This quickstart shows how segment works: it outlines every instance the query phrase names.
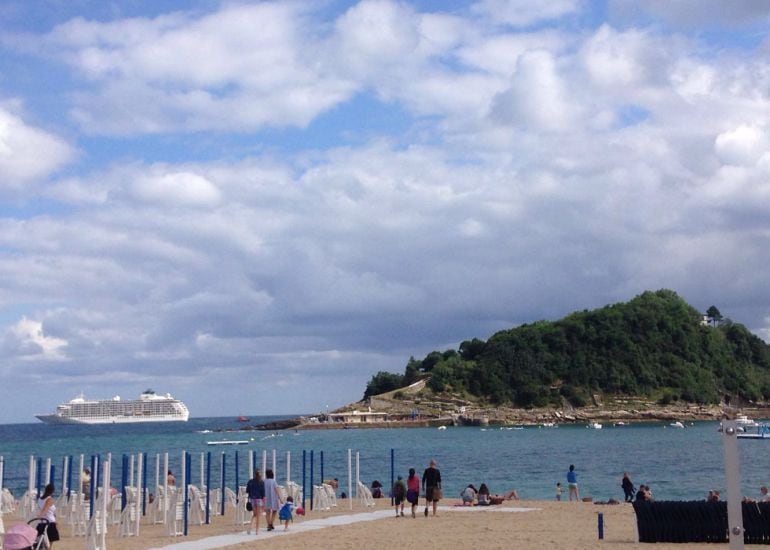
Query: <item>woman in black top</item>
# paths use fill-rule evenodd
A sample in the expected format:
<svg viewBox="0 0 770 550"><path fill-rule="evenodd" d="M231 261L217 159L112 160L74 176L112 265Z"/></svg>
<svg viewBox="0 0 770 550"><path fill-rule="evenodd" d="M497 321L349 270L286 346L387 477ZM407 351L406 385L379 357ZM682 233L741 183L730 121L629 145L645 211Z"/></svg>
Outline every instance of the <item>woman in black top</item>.
<svg viewBox="0 0 770 550"><path fill-rule="evenodd" d="M621 485L625 495L625 502L629 502L633 501L634 495L634 486L629 477L628 473L624 471L624 473Z"/></svg>
<svg viewBox="0 0 770 550"><path fill-rule="evenodd" d="M433 509L433 516L436 515L437 504L441 497L441 476L440 472L436 466L436 462L433 458L430 462L429 466L424 472L422 478L422 485L425 491L426 505L424 512L425 516L428 516L428 506L432 501Z"/></svg>

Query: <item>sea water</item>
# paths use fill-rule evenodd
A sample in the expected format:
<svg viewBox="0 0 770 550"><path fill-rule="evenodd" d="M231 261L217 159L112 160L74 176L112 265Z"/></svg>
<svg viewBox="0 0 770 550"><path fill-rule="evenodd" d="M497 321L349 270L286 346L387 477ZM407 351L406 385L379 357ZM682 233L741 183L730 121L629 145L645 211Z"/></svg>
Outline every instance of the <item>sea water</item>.
<svg viewBox="0 0 770 550"><path fill-rule="evenodd" d="M575 464L582 496L592 496L594 500L623 499L620 483L625 470L637 486L641 483L651 486L655 499L704 499L709 489L725 490L722 434L718 432L718 422L696 422L681 430L662 423L608 426L598 431L581 426L507 428L452 427L442 430L431 428L246 431L232 418L194 418L185 423L118 424L97 426L29 424L0 425L0 454L5 460L4 483L18 498L27 487L30 455L51 459L59 492L63 456L73 456L73 483L77 483L77 469L81 453L89 465L91 455L112 456L113 484L119 484L122 454L147 453L147 484L155 483L156 455L169 452L170 468L179 476L183 450L192 453L191 483L199 484L201 453L211 453L211 485L218 488L222 453L226 458L226 485L235 484L235 456L237 451L241 486L248 477L248 453L256 451L256 466L261 468L263 451L267 451L267 463L270 468L275 449L278 482L286 481L286 452L291 451L291 479L302 484L303 450L305 454L305 476L310 484L311 451L313 480L336 478L340 479L340 491L347 491L348 449L359 456L360 480L368 485L377 478L386 488L390 485L392 448L396 475L406 476L412 466L420 475L431 459L436 459L442 475L445 497L455 497L468 484L486 483L494 494L516 489L524 499L554 499L557 481L565 488L568 465ZM746 496L758 496L759 485L770 484L770 441L739 440L742 488ZM221 440L247 440L247 445L211 447L206 442ZM280 417L252 418L252 422L266 422Z"/></svg>

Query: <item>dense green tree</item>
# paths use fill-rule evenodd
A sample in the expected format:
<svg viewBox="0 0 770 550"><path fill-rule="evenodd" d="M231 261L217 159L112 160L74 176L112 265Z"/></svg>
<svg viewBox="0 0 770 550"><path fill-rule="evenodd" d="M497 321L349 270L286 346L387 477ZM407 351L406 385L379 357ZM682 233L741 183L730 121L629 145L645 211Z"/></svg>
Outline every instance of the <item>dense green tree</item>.
<svg viewBox="0 0 770 550"><path fill-rule="evenodd" d="M437 392L446 391L471 394L494 404L512 403L524 407L536 407L562 403L563 398L574 406L584 406L593 393L651 396L664 403L680 400L696 403L713 403L735 397L752 401L770 399L770 347L743 326L722 317L716 307L709 308L708 315L721 321L715 327L702 327L702 315L672 291L664 290L645 292L626 303L613 304L596 310L575 312L558 321L541 321L498 332L485 342L476 338L462 342L457 350L432 351L421 362L411 357L401 382L407 384L426 374L430 374L429 387ZM400 376L377 373L367 387L367 395L393 389Z"/></svg>
<svg viewBox="0 0 770 550"><path fill-rule="evenodd" d="M404 386L404 376L383 371L380 371L371 378L367 385L364 395L364 399L368 398L369 396L376 395L397 389Z"/></svg>

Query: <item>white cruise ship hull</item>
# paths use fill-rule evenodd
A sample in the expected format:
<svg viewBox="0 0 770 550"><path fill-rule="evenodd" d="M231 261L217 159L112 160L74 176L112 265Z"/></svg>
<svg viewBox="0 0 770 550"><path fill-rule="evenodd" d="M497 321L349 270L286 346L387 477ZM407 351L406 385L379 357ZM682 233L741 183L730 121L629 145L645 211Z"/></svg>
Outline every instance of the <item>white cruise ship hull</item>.
<svg viewBox="0 0 770 550"><path fill-rule="evenodd" d="M123 400L118 396L105 400L87 400L81 395L65 403L58 405L55 412L49 414L35 415L38 419L47 424L110 424L187 421L190 413L184 403L168 394L164 396L158 395L152 390L147 390L140 395L139 399Z"/></svg>
<svg viewBox="0 0 770 550"><path fill-rule="evenodd" d="M188 420L188 416L155 416L151 417L147 416L118 416L98 418L82 418L66 417L55 414L47 415L36 415L36 418L47 424L85 424L89 425L104 424L141 423L156 422L173 422L178 421L183 422Z"/></svg>

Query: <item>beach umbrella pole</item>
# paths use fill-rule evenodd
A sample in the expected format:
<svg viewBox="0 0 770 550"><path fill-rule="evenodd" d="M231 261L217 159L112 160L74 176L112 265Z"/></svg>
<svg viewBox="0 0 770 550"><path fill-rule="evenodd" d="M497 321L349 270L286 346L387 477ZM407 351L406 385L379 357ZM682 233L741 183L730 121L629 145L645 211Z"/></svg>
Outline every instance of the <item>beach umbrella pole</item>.
<svg viewBox="0 0 770 550"><path fill-rule="evenodd" d="M221 454L220 483L220 491L221 495L220 502L220 515L223 516L225 515L225 498L226 476L226 455L224 451Z"/></svg>
<svg viewBox="0 0 770 550"><path fill-rule="evenodd" d="M287 489L291 479L291 452L287 450L286 457L286 477Z"/></svg>
<svg viewBox="0 0 770 550"><path fill-rule="evenodd" d="M391 489L391 506L395 505L395 498L392 489L395 483L395 465L394 450L395 449L391 448L390 453L390 457L391 481L390 485Z"/></svg>
<svg viewBox="0 0 770 550"><path fill-rule="evenodd" d="M189 508L189 488L191 477L191 453L185 450L182 455L182 465L183 469L182 473L183 481L184 500L183 519L183 532L184 536L188 536Z"/></svg>
<svg viewBox="0 0 770 550"><path fill-rule="evenodd" d="M735 420L723 421L722 437L724 445L725 476L727 488L727 513L729 544L731 550L744 549L744 536L740 471L740 464L737 440L738 426Z"/></svg>
<svg viewBox="0 0 770 550"><path fill-rule="evenodd" d="M306 491L306 452L304 449L302 452L302 505L303 509L306 509L305 506L307 492Z"/></svg>
<svg viewBox="0 0 770 550"><path fill-rule="evenodd" d="M314 497L313 499L314 483L314 450L310 450L310 483L309 485L311 489L310 506L310 510L313 511L313 505Z"/></svg>
<svg viewBox="0 0 770 550"><path fill-rule="evenodd" d="M137 462L137 468L136 477L137 485L136 490L134 493L135 525L135 535L139 537L140 523L141 518L144 513L144 489L142 481L145 467L144 456L142 453L138 453L136 458ZM140 508L140 503L141 505L141 511Z"/></svg>

